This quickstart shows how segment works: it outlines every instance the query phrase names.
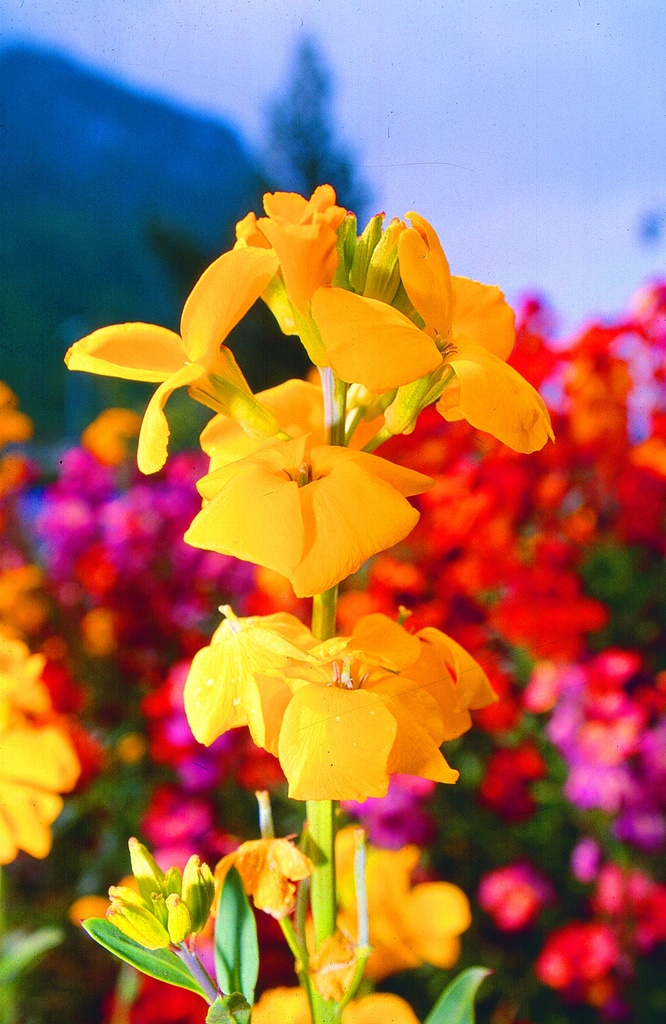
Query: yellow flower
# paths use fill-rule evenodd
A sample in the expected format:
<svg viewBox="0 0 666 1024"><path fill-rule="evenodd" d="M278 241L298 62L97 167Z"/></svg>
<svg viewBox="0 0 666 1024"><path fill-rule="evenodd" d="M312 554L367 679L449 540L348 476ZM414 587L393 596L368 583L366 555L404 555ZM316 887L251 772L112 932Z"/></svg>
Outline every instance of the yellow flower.
<svg viewBox="0 0 666 1024"><path fill-rule="evenodd" d="M320 185L308 200L295 193L278 192L264 195L264 208L267 216L256 220L256 226L268 240L278 256L286 288L296 308L306 314L311 298L317 288L331 284L337 265L337 229L348 213L345 209L335 205L336 195L331 185ZM249 234L251 225L245 220L245 237L252 239L249 244L258 245L255 233Z"/></svg>
<svg viewBox="0 0 666 1024"><path fill-rule="evenodd" d="M72 790L81 771L78 758L67 735L50 716L51 707L47 689L39 679L45 659L39 655L31 655L25 644L3 635L0 639L0 864L10 863L21 849L37 858L44 858L51 849L51 835L49 827L61 811L63 803L60 793Z"/></svg>
<svg viewBox="0 0 666 1024"><path fill-rule="evenodd" d="M246 247L223 254L204 272L186 301L182 314L180 335L163 327L142 323L127 323L101 328L76 343L66 352L65 361L70 369L160 384L146 409L139 437L138 454L139 468L146 473L156 472L164 465L169 434L168 424L163 410L168 397L176 388L188 385L203 403L216 405L216 378L229 383L235 393L252 395L229 349L222 344L229 333L255 302L277 269L278 259L271 250Z"/></svg>
<svg viewBox="0 0 666 1024"><path fill-rule="evenodd" d="M439 749L443 741L459 735L471 724L467 707L483 706L496 698L481 667L452 640L434 629L421 632L437 634L437 639L413 636L381 613L363 617L350 637L338 637L315 646L313 637L299 660L285 659L282 666L254 674L254 688L239 696L239 706L252 706L255 717L261 716L266 748L277 754L289 783L289 796L300 800L359 799L385 795L391 773L411 774L446 783L456 782L459 774L447 764ZM260 734L255 721L254 735Z"/></svg>
<svg viewBox="0 0 666 1024"><path fill-rule="evenodd" d="M255 906L280 921L294 910L297 892L296 883L310 876L314 870L313 862L296 847L288 838L254 840L243 843L239 848L219 861L214 872L217 892L220 892L225 878L230 868L235 867L239 873L246 891L252 896Z"/></svg>
<svg viewBox="0 0 666 1024"><path fill-rule="evenodd" d="M285 442L265 443L256 453L217 469L199 482L199 489L207 503L193 521L184 538L191 545L224 553L271 568L288 577L298 597L312 596L331 587L358 569L371 556L405 538L420 516L405 498L430 488L432 479L372 455L340 447L312 444L305 436Z"/></svg>
<svg viewBox="0 0 666 1024"><path fill-rule="evenodd" d="M515 343L514 316L499 288L452 275L434 228L421 215L409 212L412 227L401 232L398 241L400 272L405 291L424 328L391 305L337 288L319 288L312 297L312 312L332 367L344 381L361 383L372 391L383 392L409 383L449 365L455 376L438 402L438 409L446 420L464 419L522 453L541 448L552 434L548 412L539 394L506 361Z"/></svg>
<svg viewBox="0 0 666 1024"><path fill-rule="evenodd" d="M412 774L447 783L455 782L459 774L446 763L439 749L441 744L460 735L472 725L468 709L482 708L496 699L485 674L476 661L447 635L429 626L414 636L380 612L361 617L350 637L338 637L320 644L296 618L285 613L259 618L237 619L226 609L227 619L217 631L210 646L196 654L185 686L185 709L195 737L208 745L228 729L248 724L255 742L277 756L290 783L289 795L296 799L363 799L386 794L390 773Z"/></svg>
<svg viewBox="0 0 666 1024"><path fill-rule="evenodd" d="M342 1024L419 1024L418 1020L408 1003L399 997L390 993L374 993L359 1000L352 1000L342 1012ZM311 1017L304 989L283 987L264 992L252 1011L252 1024L311 1024Z"/></svg>
<svg viewBox="0 0 666 1024"><path fill-rule="evenodd" d="M452 967L460 956L460 936L471 924L470 906L466 896L457 886L446 882L427 882L411 886L411 878L421 856L418 847L410 845L396 851L368 847L366 879L372 952L367 965L367 975L377 981L399 971L416 967L426 961L444 969ZM354 845L353 828L340 830L336 838L336 860L338 868L339 921L341 927L353 933L356 927L356 903L354 893L353 870Z"/></svg>

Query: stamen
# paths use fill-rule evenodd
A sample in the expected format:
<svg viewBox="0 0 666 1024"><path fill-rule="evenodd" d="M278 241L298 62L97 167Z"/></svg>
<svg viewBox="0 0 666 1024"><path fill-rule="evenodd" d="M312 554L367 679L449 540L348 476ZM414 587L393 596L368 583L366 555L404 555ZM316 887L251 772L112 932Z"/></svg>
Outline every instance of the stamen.
<svg viewBox="0 0 666 1024"><path fill-rule="evenodd" d="M304 486L312 482L312 467L307 463L303 463L299 468L299 475L298 482L299 486Z"/></svg>

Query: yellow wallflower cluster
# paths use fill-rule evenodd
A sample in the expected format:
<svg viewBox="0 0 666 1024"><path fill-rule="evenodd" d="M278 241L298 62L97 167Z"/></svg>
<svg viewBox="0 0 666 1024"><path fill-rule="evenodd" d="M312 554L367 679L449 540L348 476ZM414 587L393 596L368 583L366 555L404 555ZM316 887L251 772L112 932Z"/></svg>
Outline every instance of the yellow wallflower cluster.
<svg viewBox="0 0 666 1024"><path fill-rule="evenodd" d="M540 448L552 434L546 407L534 389L506 362L515 341L513 314L499 288L452 275L437 234L425 218L413 212L384 226L383 215L374 216L359 236L355 216L339 205L331 185L321 185L309 199L287 192L264 196L264 216L247 215L237 226L237 245L212 263L195 285L183 308L179 334L155 325L132 323L103 328L74 344L65 357L70 368L159 383L142 421L137 459L144 472L158 471L166 460L169 430L163 407L179 385L216 413L200 437L211 466L198 485L204 503L184 537L191 545L240 557L286 576L298 597L325 595L377 553L405 539L420 515L409 499L433 485L430 478L373 454L390 435L411 430L420 411L433 402L446 420L465 419L522 452ZM332 624L315 635L289 615L239 621L230 613L206 648L195 657L185 692L186 709L195 737L207 744L229 728L248 724L255 742L278 755L295 799L358 799L385 794L391 773L402 771L449 783L458 777L440 753L439 745L470 727L469 711L494 699L482 669L450 638L435 629L414 635L382 616L361 618L351 636L331 638ZM254 396L225 341L229 333L260 295L273 311L283 331L298 335L321 373L322 385L292 380Z"/></svg>

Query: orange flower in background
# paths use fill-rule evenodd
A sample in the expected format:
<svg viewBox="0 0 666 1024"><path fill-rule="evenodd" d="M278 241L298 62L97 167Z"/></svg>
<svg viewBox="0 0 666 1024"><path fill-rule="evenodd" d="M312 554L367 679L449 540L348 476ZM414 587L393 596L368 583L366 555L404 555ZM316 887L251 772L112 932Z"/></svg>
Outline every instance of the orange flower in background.
<svg viewBox="0 0 666 1024"><path fill-rule="evenodd" d="M407 1002L392 993L374 993L358 1000L352 1000L344 1009L342 1015L342 1024L419 1024L418 1019ZM252 1011L252 1024L311 1024L311 1017L305 991L301 988L282 987L264 992Z"/></svg>
<svg viewBox="0 0 666 1024"><path fill-rule="evenodd" d="M226 876L231 867L235 867L239 873L247 893L252 896L255 906L269 914L277 920L281 920L292 912L296 903L297 889L296 883L310 876L314 870L314 864L288 838L254 840L243 843L239 848L219 861L214 872L217 892L220 892Z"/></svg>
<svg viewBox="0 0 666 1024"><path fill-rule="evenodd" d="M43 656L31 655L26 645L5 635L0 635L0 864L10 863L21 849L37 858L44 858L51 849L50 825L61 811L63 803L60 793L72 790L81 770L78 758L67 735L50 717L51 704L48 692L40 677L44 662Z"/></svg>
<svg viewBox="0 0 666 1024"><path fill-rule="evenodd" d="M457 886L446 882L425 882L412 886L411 879L420 857L419 847L411 845L396 851L368 847L366 880L372 952L367 965L367 975L377 981L399 971L417 967L426 962L447 969L453 966L460 956L460 936L471 924L469 900ZM355 935L357 910L354 889L353 866L355 844L353 827L339 830L336 839L336 858L338 874L339 921L342 928Z"/></svg>
<svg viewBox="0 0 666 1024"><path fill-rule="evenodd" d="M286 288L296 308L302 313L306 313L313 294L319 286L331 284L337 265L337 229L348 213L345 209L336 205L335 190L329 185L320 185L308 200L296 193L278 192L264 195L264 208L267 216L257 219L256 225L277 253ZM258 241L254 237L251 244L256 245Z"/></svg>
<svg viewBox="0 0 666 1024"><path fill-rule="evenodd" d="M139 435L141 424L141 417L132 410L121 408L110 408L103 411L81 434L81 444L103 464L112 467L116 467L122 464L128 456L130 448L130 442Z"/></svg>
<svg viewBox="0 0 666 1024"><path fill-rule="evenodd" d="M160 469L165 463L169 431L163 408L169 396L178 387L189 386L204 404L220 407L220 382L226 383L233 395L251 397L251 392L231 352L223 343L228 334L253 305L277 270L278 260L273 251L246 247L222 254L199 278L185 304L182 314L180 335L163 327L142 323L125 323L99 329L76 343L68 351L64 359L69 368L125 379L160 383L145 412L139 437L138 462L142 472L151 473ZM271 435L270 424L266 428L266 437Z"/></svg>
<svg viewBox="0 0 666 1024"><path fill-rule="evenodd" d="M18 410L18 400L15 394L4 382L0 381L0 447L13 443L19 443L27 441L32 437L33 425L29 417Z"/></svg>
<svg viewBox="0 0 666 1024"><path fill-rule="evenodd" d="M327 590L358 569L370 556L404 539L419 519L419 513L405 498L430 488L430 478L369 454L340 447L312 444L306 436L286 442L265 443L256 453L220 468L199 481L199 491L207 501L185 535L186 542L196 547L214 550L274 569L290 579L296 595L303 598Z"/></svg>

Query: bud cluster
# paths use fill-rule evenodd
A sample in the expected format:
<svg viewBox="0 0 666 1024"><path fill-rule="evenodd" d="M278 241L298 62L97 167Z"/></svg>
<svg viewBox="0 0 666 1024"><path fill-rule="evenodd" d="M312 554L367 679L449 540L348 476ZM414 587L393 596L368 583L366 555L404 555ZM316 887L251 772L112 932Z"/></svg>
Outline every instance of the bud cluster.
<svg viewBox="0 0 666 1024"><path fill-rule="evenodd" d="M106 917L127 936L146 948L153 950L181 944L191 935L200 932L207 923L214 897L214 881L211 869L194 854L190 857L182 873L176 866L163 872L145 846L132 837L129 844L132 869L139 889L139 893L126 886L113 886L108 890L111 904L107 911Z"/></svg>

